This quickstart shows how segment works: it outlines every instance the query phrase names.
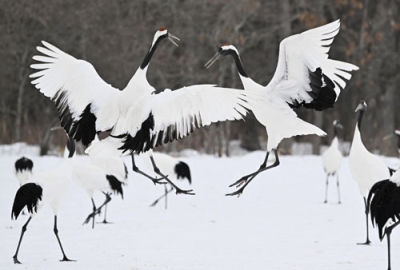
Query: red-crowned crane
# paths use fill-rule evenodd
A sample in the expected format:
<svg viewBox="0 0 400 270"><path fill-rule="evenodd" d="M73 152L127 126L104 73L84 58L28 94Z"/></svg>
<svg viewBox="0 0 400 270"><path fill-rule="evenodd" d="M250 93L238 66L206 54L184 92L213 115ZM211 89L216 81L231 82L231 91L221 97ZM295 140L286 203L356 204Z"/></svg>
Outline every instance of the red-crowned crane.
<svg viewBox="0 0 400 270"><path fill-rule="evenodd" d="M377 182L371 188L367 200L370 211L372 224L378 226L379 237L381 242L385 235L387 239L388 259L388 269L391 270L391 263L390 236L393 229L400 224L400 170L398 170L388 179Z"/></svg>
<svg viewBox="0 0 400 270"><path fill-rule="evenodd" d="M119 195L123 198L123 185L126 183L128 174L126 167L122 159L114 149L110 149L115 153L109 152L109 151L111 146L103 143L103 154L98 154L98 156L89 156L90 163L74 162L72 169L72 175L74 180L86 191L92 202L93 210L91 214L85 219L84 224L88 223L92 218L92 228L94 228L95 220L95 216L100 213L102 208L105 207L105 210L103 223L108 223L106 219L107 207L108 204L111 200L111 194L113 193ZM104 202L101 206L96 207L93 196L96 192L103 193L106 197ZM96 137L92 144L100 143Z"/></svg>
<svg viewBox="0 0 400 270"><path fill-rule="evenodd" d="M151 59L158 45L162 40L167 39L174 43L177 38L169 33L167 29L162 28L155 33L152 44L143 61L123 91L113 87L102 80L92 65L84 60L79 60L48 43L43 41L44 47L36 47L43 55L35 55L33 59L39 62L30 66L38 71L30 75L33 85L54 102L58 111L61 125L71 137L87 146L91 143L98 132L110 131L110 136L104 140L111 140L116 147L132 157L132 169L150 178L155 183L160 181L143 173L135 164L133 154L145 152L157 146L182 138L198 128L209 125L213 122L242 119L247 112L244 93L240 90L217 87L213 85L194 85L177 89L173 91L167 90L157 94L146 78L147 70ZM178 187L159 170L151 156L154 171L173 186L177 193L194 194L191 190L183 190Z"/></svg>
<svg viewBox="0 0 400 270"><path fill-rule="evenodd" d="M45 171L37 172L29 179L27 183L21 186L16 193L12 208L11 218L17 219L21 211L25 206L30 214L31 214L26 223L23 225L20 237L16 251L13 257L14 263L19 264L18 255L19 249L24 235L27 229L28 224L36 213L47 203L52 209L54 214L54 226L53 230L59 244L63 257L61 261L71 261L66 255L63 248L58 234L57 221L58 210L61 201L68 187L71 180L71 158L75 151L75 145L72 139L69 139L67 146L68 152L68 158L57 166Z"/></svg>
<svg viewBox="0 0 400 270"><path fill-rule="evenodd" d="M223 45L219 50L206 64L207 69L220 57L229 55L233 57L251 109L259 122L267 128L268 140L266 157L257 171L244 176L229 187L235 187L239 189L226 195L241 195L247 185L260 173L277 166L280 164L277 148L282 139L300 135L315 134L321 136L327 135L321 129L298 118L293 109L301 107L321 111L333 107L341 91L346 85L345 81L351 78L351 71L358 70L357 66L349 63L328 59L328 53L331 45L340 28L340 20L286 38L280 43L278 63L274 76L267 86L263 86L250 79L243 66L238 50L232 45ZM273 164L267 166L268 158L272 151L276 157Z"/></svg>
<svg viewBox="0 0 400 270"><path fill-rule="evenodd" d="M349 155L349 165L351 174L353 178L358 184L359 189L364 201L366 220L366 242L361 244L369 245L371 242L369 239L369 231L368 218L369 212L367 198L369 189L377 182L385 179L389 179L391 174L390 170L383 160L377 156L369 152L364 145L362 141L360 131L363 118L367 105L365 101L361 101L356 108L356 112L359 112Z"/></svg>
<svg viewBox="0 0 400 270"><path fill-rule="evenodd" d="M340 151L338 135L338 129L343 127L338 120L333 120L334 132L334 137L332 140L331 144L326 151L322 155L323 160L323 164L324 170L327 176L326 181L325 198L324 203L327 203L328 199L328 193L329 177L336 177L336 181L338 197L338 203L341 204L340 193L340 189L338 172L340 168L343 159L343 155L341 151Z"/></svg>

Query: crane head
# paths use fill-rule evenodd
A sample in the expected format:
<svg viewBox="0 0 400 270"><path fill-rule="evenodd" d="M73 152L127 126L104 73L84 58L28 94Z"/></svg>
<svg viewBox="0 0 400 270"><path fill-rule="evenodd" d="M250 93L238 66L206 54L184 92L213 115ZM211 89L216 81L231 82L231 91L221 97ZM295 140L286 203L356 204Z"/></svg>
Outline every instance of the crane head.
<svg viewBox="0 0 400 270"><path fill-rule="evenodd" d="M361 100L357 107L355 111L356 112L360 110L365 110L367 107L367 105L365 101L363 100Z"/></svg>
<svg viewBox="0 0 400 270"><path fill-rule="evenodd" d="M156 31L156 32L153 39L152 46L158 41L162 40L162 39L166 38L172 43L176 46L178 46L179 45L175 42L181 40L177 37L168 32L169 31L165 28L163 27Z"/></svg>
<svg viewBox="0 0 400 270"><path fill-rule="evenodd" d="M237 54L235 55L239 56L239 54L235 46L227 44L223 44L219 49L217 53L205 64L205 67L208 68L218 60L221 56L232 55Z"/></svg>
<svg viewBox="0 0 400 270"><path fill-rule="evenodd" d="M342 130L343 127L339 121L335 119L333 122L334 127L339 128L341 128Z"/></svg>

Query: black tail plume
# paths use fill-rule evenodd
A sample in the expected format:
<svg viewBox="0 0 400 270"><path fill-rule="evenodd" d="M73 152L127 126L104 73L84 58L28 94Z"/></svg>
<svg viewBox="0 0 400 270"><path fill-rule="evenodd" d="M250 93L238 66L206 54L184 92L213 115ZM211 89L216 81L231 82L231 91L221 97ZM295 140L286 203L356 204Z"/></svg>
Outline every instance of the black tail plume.
<svg viewBox="0 0 400 270"><path fill-rule="evenodd" d="M106 175L106 177L108 181L113 192L117 194L120 194L123 199L123 191L122 187L123 183L116 178L115 176L111 175Z"/></svg>
<svg viewBox="0 0 400 270"><path fill-rule="evenodd" d="M175 168L175 172L177 176L178 179L183 178L181 179L187 178L190 184L192 183L191 180L191 175L189 166L185 163L181 161L180 162L176 164Z"/></svg>
<svg viewBox="0 0 400 270"><path fill-rule="evenodd" d="M41 186L37 184L33 183L28 183L21 186L16 193L12 209L11 217L13 220L13 218L17 219L20 213L25 206L28 208L28 213L32 213L37 211L38 202L42 199L43 190Z"/></svg>

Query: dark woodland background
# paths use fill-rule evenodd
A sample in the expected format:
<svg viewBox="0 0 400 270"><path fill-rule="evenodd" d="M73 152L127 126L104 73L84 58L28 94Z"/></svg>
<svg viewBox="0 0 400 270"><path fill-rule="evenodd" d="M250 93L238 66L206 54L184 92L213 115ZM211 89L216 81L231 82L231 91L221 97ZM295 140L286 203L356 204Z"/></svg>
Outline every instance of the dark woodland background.
<svg viewBox="0 0 400 270"><path fill-rule="evenodd" d="M41 144L43 154L50 148L64 145L65 139L62 134L49 131L51 127L59 125L54 105L30 84L29 75L33 72L29 67L33 62L32 58L41 40L48 41L67 53L92 63L102 78L116 87L123 89L140 64L151 44L155 31L163 26L181 39L178 49L168 42L161 44L154 56L148 72L148 80L156 89L175 88L202 83L211 83L226 87L243 88L231 59L224 58L207 70L204 65L215 53L222 43L231 43L237 47L250 77L266 86L272 77L276 67L279 43L285 37L341 18L341 29L331 48L330 58L354 63L360 67L339 97L334 109L318 112L303 109L298 111L300 117L320 127L328 133L328 137L307 136L284 140L280 147L281 152L289 154L292 142L312 142L314 154L319 154L319 145L329 144L332 138L332 121L338 118L345 126L339 137L345 141L351 141L356 119L355 109L360 99L367 100L368 106L362 130L364 142L369 150L392 156L397 155L396 138L382 139L400 126L399 108L400 64L400 0L375 1L371 0L268 0L242 0L234 1L212 0L131 1L127 0L62 0L54 1L0 0L0 60L0 144L8 144L22 141L32 144ZM229 154L228 143L233 140L239 140L243 148L250 150L260 149L267 138L266 130L250 115L243 121L220 123L197 131L183 140L164 146L164 150L168 151L192 148L208 153Z"/></svg>

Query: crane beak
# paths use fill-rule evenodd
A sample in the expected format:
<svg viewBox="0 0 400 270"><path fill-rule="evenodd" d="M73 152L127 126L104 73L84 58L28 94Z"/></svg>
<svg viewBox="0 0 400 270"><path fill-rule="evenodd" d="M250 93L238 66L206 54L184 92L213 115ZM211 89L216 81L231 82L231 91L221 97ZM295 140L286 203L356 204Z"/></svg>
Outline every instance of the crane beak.
<svg viewBox="0 0 400 270"><path fill-rule="evenodd" d="M205 65L205 66L207 69L219 59L221 55L218 51Z"/></svg>
<svg viewBox="0 0 400 270"><path fill-rule="evenodd" d="M176 46L178 47L178 45L176 41L175 40L179 41L181 40L177 37L169 33L168 32L168 37L167 35L168 40Z"/></svg>

